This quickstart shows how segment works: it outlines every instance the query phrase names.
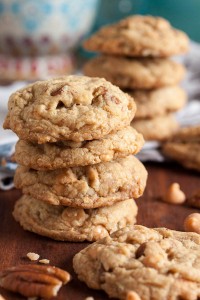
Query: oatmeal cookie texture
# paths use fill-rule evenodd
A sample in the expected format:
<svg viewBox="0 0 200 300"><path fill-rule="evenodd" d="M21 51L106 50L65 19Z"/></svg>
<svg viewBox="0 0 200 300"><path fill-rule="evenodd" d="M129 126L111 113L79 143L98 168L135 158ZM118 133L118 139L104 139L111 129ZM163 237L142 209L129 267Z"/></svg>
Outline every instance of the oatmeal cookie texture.
<svg viewBox="0 0 200 300"><path fill-rule="evenodd" d="M125 299L130 291L134 291L140 298L144 300L163 299L161 300L175 299L196 300L200 298L200 235L195 233L187 232L178 232L163 228L150 229L139 225L134 226L128 226L97 242L92 244L75 255L73 262L75 271L78 275L79 279L85 282L91 288L98 289L102 289L107 292L110 297Z"/></svg>
<svg viewBox="0 0 200 300"><path fill-rule="evenodd" d="M147 173L145 168L141 162L134 156L131 155L126 157L109 162L100 163L95 165L54 170L50 171L38 171L21 166L17 168L14 180L16 187L22 189L22 192L36 198L36 199L56 205L65 205L74 207L93 208L103 206L109 206L119 201L131 198L137 198L142 195L146 185Z"/></svg>
<svg viewBox="0 0 200 300"><path fill-rule="evenodd" d="M134 116L136 108L134 101L129 95L123 92L117 87L108 82L104 79L72 75L68 76L44 81L39 81L13 93L10 97L8 107L9 112L4 123L4 129L11 129L22 139L38 143L55 142L65 140L72 140L76 142L102 138L108 134L123 128L129 125Z"/></svg>
<svg viewBox="0 0 200 300"><path fill-rule="evenodd" d="M200 126L198 125L199 126L195 126L183 128L178 131L176 135L175 135L165 143L164 143L162 148L163 152L166 156L171 158L175 160L185 167L190 169L194 169L195 170L200 171Z"/></svg>
<svg viewBox="0 0 200 300"><path fill-rule="evenodd" d="M154 118L140 119L133 120L131 124L137 131L143 134L145 140L155 140L162 141L166 140L170 137L176 132L177 132L179 128L179 124L175 118L172 114L165 114L167 115L159 116L155 116Z"/></svg>
<svg viewBox="0 0 200 300"><path fill-rule="evenodd" d="M103 77L109 81L123 89L127 88L132 89L149 89L156 88L164 86L173 85L181 81L185 74L185 68L180 64L176 62L169 59L155 58L132 58L113 56L106 55L102 55L88 61L83 68L85 75L92 76L96 76Z"/></svg>
<svg viewBox="0 0 200 300"><path fill-rule="evenodd" d="M97 140L78 142L80 143L69 141L53 143L37 144L22 140L19 140L16 146L15 153L15 160L22 165L38 170L48 170L78 166L92 165L97 163L104 162L138 153L141 149L144 143L143 136L130 126L125 128L104 137L103 139Z"/></svg>
<svg viewBox="0 0 200 300"><path fill-rule="evenodd" d="M171 27L168 21L160 17L144 16L130 16L113 25L106 26L101 29L95 34L85 41L84 46L87 50L111 54L115 54L125 56L140 56L165 57L186 52L188 50L189 40L185 33L182 32Z"/></svg>
<svg viewBox="0 0 200 300"><path fill-rule="evenodd" d="M160 88L149 90L133 90L128 93L134 98L137 108L135 119L139 119L152 118L156 116L163 116L171 112L177 111L183 108L186 103L187 96L185 91L181 87L177 86L168 86Z"/></svg>
<svg viewBox="0 0 200 300"><path fill-rule="evenodd" d="M134 200L130 199L119 202L110 207L104 207L96 209L89 209L85 210L81 208L75 208L60 206L54 206L38 200L26 195L24 195L21 199L16 202L13 214L15 218L21 225L25 229L56 240L67 241L74 241L78 242L86 240L90 241L94 241L107 236L113 232L128 225L136 223L137 207Z"/></svg>

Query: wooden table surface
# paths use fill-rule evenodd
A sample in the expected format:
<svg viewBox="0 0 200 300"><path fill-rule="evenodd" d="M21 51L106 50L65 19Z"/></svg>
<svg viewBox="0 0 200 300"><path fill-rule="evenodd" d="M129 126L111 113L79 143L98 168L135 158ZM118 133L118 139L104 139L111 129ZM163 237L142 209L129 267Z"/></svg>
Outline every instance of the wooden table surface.
<svg viewBox="0 0 200 300"><path fill-rule="evenodd" d="M72 257L81 249L88 245L88 243L71 243L54 241L23 230L14 220L12 216L12 212L14 203L21 195L20 191L13 189L12 191L0 191L0 269L16 265L20 263L30 263L26 256L27 252L34 252L40 254L41 258L45 258L50 259L50 264L60 267L69 271L73 278L71 282L60 290L58 297L55 299L64 300L83 300L89 296L93 296L95 300L108 299L105 293L100 291L94 291L86 287L84 283L78 281L76 276L73 271L72 264ZM186 170L175 164L159 164L147 163L146 167L149 173L147 187L143 197L138 200L139 211L137 223L151 227L166 227L177 230L183 230L183 222L185 217L189 214L198 210L183 205L179 206L172 205L161 202L158 198L164 194L168 185L174 182L180 183L182 189L188 197L194 191L200 188L200 174ZM24 298L0 289L0 293L8 300L16 300Z"/></svg>

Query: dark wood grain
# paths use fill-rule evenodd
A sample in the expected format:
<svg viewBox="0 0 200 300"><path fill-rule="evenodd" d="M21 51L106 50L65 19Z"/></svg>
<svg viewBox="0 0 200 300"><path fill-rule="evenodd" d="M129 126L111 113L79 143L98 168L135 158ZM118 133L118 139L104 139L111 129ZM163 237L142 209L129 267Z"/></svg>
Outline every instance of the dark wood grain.
<svg viewBox="0 0 200 300"><path fill-rule="evenodd" d="M40 254L42 258L49 258L51 264L67 270L72 274L73 280L66 286L62 288L57 299L62 300L82 300L89 296L93 296L95 300L109 299L103 292L90 290L84 283L77 280L72 267L72 259L75 254L89 244L87 243L70 243L54 241L23 230L13 219L12 214L14 203L20 196L22 192L15 190L0 192L0 270L8 266L12 266L21 263L30 263L26 256L27 252L34 252ZM169 184L173 182L179 182L182 189L188 197L192 192L200 187L200 174L183 169L177 165L157 164L147 164L146 167L149 173L147 187L143 197L137 201L139 209L138 220L136 223L151 227L167 227L171 229L183 230L183 221L186 216L196 210L183 205L179 206L162 203L159 199L165 192ZM0 293L8 300L13 300L24 299L13 294L0 289Z"/></svg>

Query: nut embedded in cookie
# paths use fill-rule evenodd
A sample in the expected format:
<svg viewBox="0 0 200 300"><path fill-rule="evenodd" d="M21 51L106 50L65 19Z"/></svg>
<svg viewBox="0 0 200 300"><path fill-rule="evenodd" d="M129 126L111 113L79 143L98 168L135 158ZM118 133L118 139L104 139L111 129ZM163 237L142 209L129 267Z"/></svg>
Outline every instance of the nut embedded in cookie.
<svg viewBox="0 0 200 300"><path fill-rule="evenodd" d="M113 233L110 237L105 238L87 247L75 255L73 262L74 269L77 274L79 279L87 284L91 288L104 290L110 297L121 299L128 299L127 294L134 290L132 294L137 300L139 296L143 300L161 299L163 300L176 299L199 299L200 295L200 235L196 233L175 231L164 228L157 228L153 229L138 225L126 227Z"/></svg>

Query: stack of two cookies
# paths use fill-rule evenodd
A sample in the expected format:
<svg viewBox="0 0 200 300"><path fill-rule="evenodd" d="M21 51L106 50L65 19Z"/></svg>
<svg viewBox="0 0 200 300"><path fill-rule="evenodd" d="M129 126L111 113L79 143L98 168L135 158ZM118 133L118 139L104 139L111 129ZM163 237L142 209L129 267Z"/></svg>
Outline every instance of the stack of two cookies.
<svg viewBox="0 0 200 300"><path fill-rule="evenodd" d="M14 217L25 229L54 239L70 241L97 240L128 224L134 224L137 213L137 207L133 199L140 197L145 189L147 173L144 167L133 155L139 151L144 143L142 135L129 126L137 108L132 98L110 83L103 79L80 76L69 76L61 78L37 82L12 94L9 100L9 111L3 127L12 129L20 138L16 146L15 159L20 164L15 175L15 184L17 188L21 188L24 195L16 203L14 211Z"/></svg>
<svg viewBox="0 0 200 300"><path fill-rule="evenodd" d="M94 51L98 51L103 54L91 60L84 65L84 73L89 76L99 76L105 78L114 84L127 91L134 97L137 107L136 115L132 123L133 127L143 134L145 140L164 140L173 134L178 129L178 124L172 113L182 108L186 101L186 95L183 89L177 85L183 78L185 72L184 68L181 64L169 59L169 56L179 54L185 52L188 47L188 38L183 32L173 29L165 19L148 16L131 16L113 25L107 26L103 28L86 41L84 45L87 50Z"/></svg>

